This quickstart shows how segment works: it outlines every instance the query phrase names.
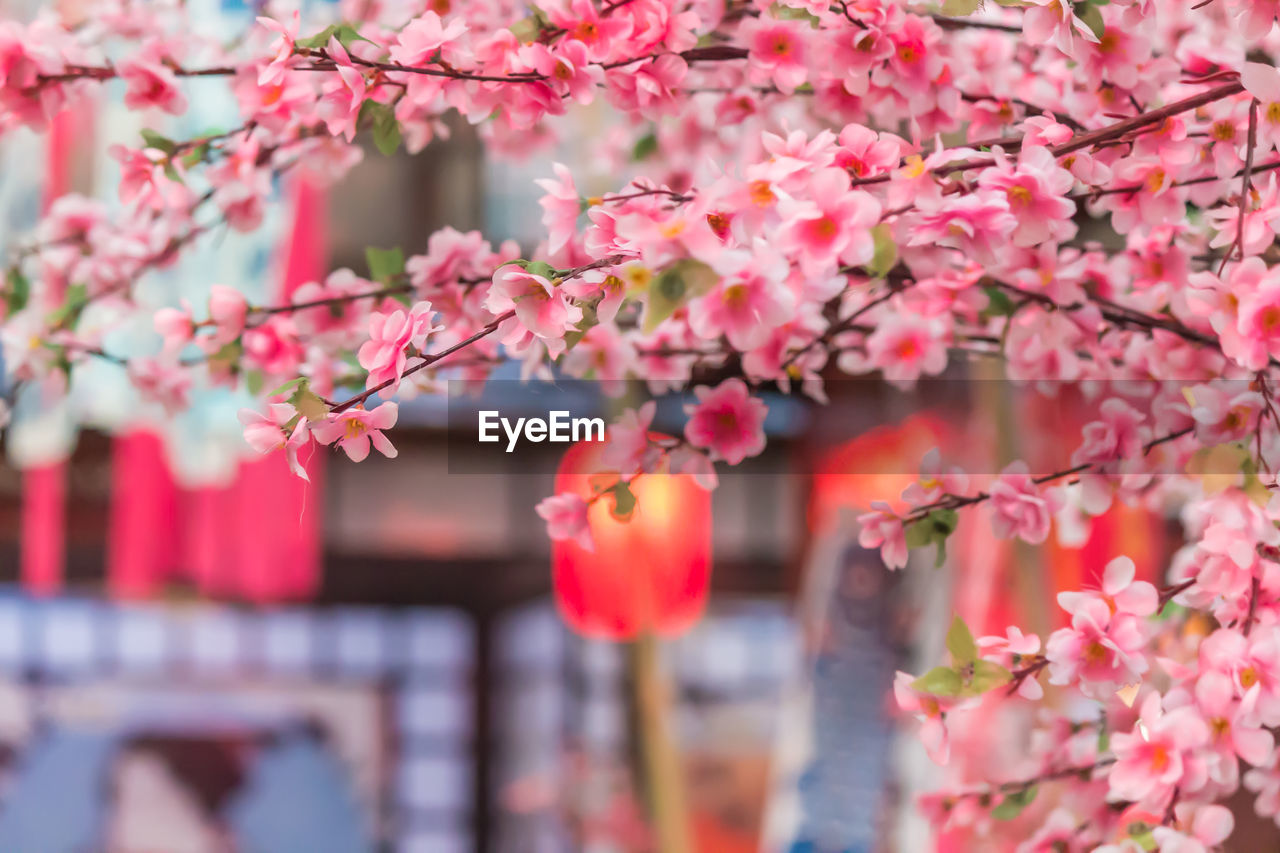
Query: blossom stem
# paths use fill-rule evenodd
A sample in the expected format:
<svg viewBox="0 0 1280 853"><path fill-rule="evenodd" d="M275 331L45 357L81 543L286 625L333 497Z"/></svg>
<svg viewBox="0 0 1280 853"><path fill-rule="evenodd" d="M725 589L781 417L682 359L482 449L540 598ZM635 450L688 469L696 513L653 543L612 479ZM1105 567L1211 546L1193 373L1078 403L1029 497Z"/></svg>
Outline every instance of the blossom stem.
<svg viewBox="0 0 1280 853"><path fill-rule="evenodd" d="M1236 80L1154 110L1148 111L1097 130L1079 134L1059 145L1048 148L1057 157L1122 137L1133 131L1142 129L1161 122L1171 117L1243 92L1243 84ZM955 172L988 167L996 165L995 158L985 157L965 160L933 167L930 171L935 174L943 175ZM892 179L892 172L852 180L852 186L886 183ZM1011 149L1021 148L1022 139L1010 138L1005 146Z"/></svg>
<svg viewBox="0 0 1280 853"><path fill-rule="evenodd" d="M397 379L389 379L331 407L332 414L338 414L362 403L372 396L396 383L400 380L432 365L492 334L504 323L515 316L514 308L496 317L478 331L466 338L438 352L421 356L420 361L404 370ZM627 259L626 255L615 254L569 270L559 277L563 279L572 278L591 270L618 264Z"/></svg>
<svg viewBox="0 0 1280 853"><path fill-rule="evenodd" d="M1253 98L1250 104L1246 156L1242 174L1241 191L1238 206L1237 234L1235 243L1239 260L1243 260L1245 256L1245 222L1248 209L1250 205L1251 177L1257 137L1257 113L1259 102L1257 98ZM1232 253L1228 251L1224 255L1218 271L1219 277L1223 273Z"/></svg>

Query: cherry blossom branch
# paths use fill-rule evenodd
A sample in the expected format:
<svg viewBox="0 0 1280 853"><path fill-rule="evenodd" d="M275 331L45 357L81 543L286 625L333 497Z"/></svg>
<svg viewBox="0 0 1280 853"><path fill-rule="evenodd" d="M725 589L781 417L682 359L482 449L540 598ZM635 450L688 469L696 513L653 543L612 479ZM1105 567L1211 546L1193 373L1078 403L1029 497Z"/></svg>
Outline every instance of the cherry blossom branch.
<svg viewBox="0 0 1280 853"><path fill-rule="evenodd" d="M525 84L545 82L552 78L537 72L523 72L504 75L491 75L456 69L446 65L439 68L432 68L366 59L352 55L349 61L355 65L383 72L412 74L478 82ZM657 52L609 63L598 63L599 67L606 70L614 70L667 55L677 55L688 63L730 61L744 59L748 56L747 48L730 45L715 45L691 48L677 52ZM84 80L107 81L119 76L119 69L112 65L94 66L69 65L63 73L35 75L36 85L23 91L29 93L45 84ZM332 72L341 67L323 49L299 48L295 55L313 58L312 64L295 66L290 70ZM235 76L239 69L233 66L219 66L191 69L169 64L168 69L177 77L206 77Z"/></svg>
<svg viewBox="0 0 1280 853"><path fill-rule="evenodd" d="M1014 696L1028 678L1034 678L1049 665L1049 661L1045 656L1037 654L1030 658L1030 663L1012 672L1010 682L1005 695Z"/></svg>
<svg viewBox="0 0 1280 853"><path fill-rule="evenodd" d="M1245 256L1245 221L1250 202L1251 183L1250 183L1257 138L1257 114L1259 103L1256 97L1250 102L1246 157L1242 174L1241 192L1238 207L1237 233L1235 241L1239 259L1243 260ZM1218 274L1222 274L1232 253L1229 251L1224 254Z"/></svg>
<svg viewBox="0 0 1280 853"><path fill-rule="evenodd" d="M1164 587L1159 590L1157 612L1161 610L1174 598L1191 587L1196 583L1196 579L1192 578L1174 585Z"/></svg>
<svg viewBox="0 0 1280 853"><path fill-rule="evenodd" d="M1211 348L1221 353L1221 345L1217 338L1198 332L1171 318L1155 317L1101 298L1090 296L1090 301L1098 305L1102 316L1114 324L1126 326L1135 326L1150 330L1158 329L1170 332L1190 342ZM1006 282L992 280L992 286L1025 300L1037 303L1054 310L1076 311L1086 307L1081 303L1061 304L1046 295L1028 291Z"/></svg>
<svg viewBox="0 0 1280 853"><path fill-rule="evenodd" d="M1058 157L1105 142L1123 137L1130 132L1143 129L1172 117L1240 93L1244 91L1241 83L1236 80L1154 110L1148 111L1098 130L1074 135L1072 139L1055 146L1049 146L1049 150ZM996 160L991 157L967 159L933 167L929 170L932 174L944 175L954 172L996 166ZM892 173L856 178L851 182L854 187L884 183L892 179ZM1022 142L1021 137L1009 139L1004 146L1012 150L1020 149Z"/></svg>
<svg viewBox="0 0 1280 853"><path fill-rule="evenodd" d="M496 332L501 325L515 316L514 308L498 316L472 335L436 353L421 356L419 361L402 372L397 379L389 379L331 407L331 413L337 414L364 403L367 399L403 379L426 368ZM569 270L557 277L563 280L573 278L585 272L619 264L628 259L627 255L615 254Z"/></svg>
<svg viewBox="0 0 1280 853"><path fill-rule="evenodd" d="M984 490L970 495L962 495L948 494L934 502L916 507L902 519L904 524L914 523L923 519L931 512L941 509L958 509L978 504L990 499L991 495ZM1121 460L1117 459L1096 463L1083 463L1051 473L1032 478L1032 482L1038 486L1076 476L1096 469L1100 470ZM1187 427L1152 440L1143 445L1143 456L1149 454L1151 450L1163 444L1174 441L1193 432L1194 427Z"/></svg>
<svg viewBox="0 0 1280 853"><path fill-rule="evenodd" d="M971 797L989 797L995 794L1007 795L1024 793L1032 788L1045 782L1056 781L1077 777L1087 779L1094 771L1109 767L1117 762L1116 757L1105 757L1086 765L1058 768L1027 779L1005 782L986 789L960 792L954 795L958 798Z"/></svg>

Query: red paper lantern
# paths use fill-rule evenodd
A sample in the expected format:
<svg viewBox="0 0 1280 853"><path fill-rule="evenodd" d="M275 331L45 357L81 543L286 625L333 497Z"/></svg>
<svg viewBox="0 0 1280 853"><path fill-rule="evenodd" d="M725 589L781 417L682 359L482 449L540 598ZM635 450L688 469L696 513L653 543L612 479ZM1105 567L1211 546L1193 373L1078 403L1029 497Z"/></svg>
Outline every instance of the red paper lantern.
<svg viewBox="0 0 1280 853"><path fill-rule="evenodd" d="M644 633L677 634L693 625L705 610L711 569L711 495L687 475L660 472L638 476L630 483L638 505L630 519L622 522L613 517L609 497L595 501L588 512L595 549L589 552L570 540L552 542L553 583L557 605L568 624L581 634L620 640L631 639ZM578 443L565 454L556 477L556 493L574 492L588 499L593 493L591 478L602 470L598 462L601 444Z"/></svg>

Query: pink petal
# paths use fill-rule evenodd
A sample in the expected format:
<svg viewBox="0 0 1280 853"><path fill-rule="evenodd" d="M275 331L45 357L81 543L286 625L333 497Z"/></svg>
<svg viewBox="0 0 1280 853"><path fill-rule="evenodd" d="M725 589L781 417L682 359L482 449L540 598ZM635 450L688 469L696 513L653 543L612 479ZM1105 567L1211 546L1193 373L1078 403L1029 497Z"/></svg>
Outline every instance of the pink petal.
<svg viewBox="0 0 1280 853"><path fill-rule="evenodd" d="M1105 568L1102 587L1105 593L1114 596L1132 582L1136 572L1136 567L1130 558L1122 556L1111 560Z"/></svg>
<svg viewBox="0 0 1280 853"><path fill-rule="evenodd" d="M355 462L363 461L368 455L370 451L370 443L369 436L365 434L361 434L347 439L340 443L341 447L350 459Z"/></svg>

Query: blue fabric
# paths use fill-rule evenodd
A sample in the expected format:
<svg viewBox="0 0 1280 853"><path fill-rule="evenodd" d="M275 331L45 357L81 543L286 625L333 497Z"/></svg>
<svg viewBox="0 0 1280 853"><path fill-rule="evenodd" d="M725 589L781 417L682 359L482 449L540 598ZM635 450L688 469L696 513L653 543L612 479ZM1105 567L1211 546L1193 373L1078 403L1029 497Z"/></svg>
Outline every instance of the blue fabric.
<svg viewBox="0 0 1280 853"><path fill-rule="evenodd" d="M347 774L334 755L312 738L303 736L290 736L264 751L250 770L249 778L228 808L226 816L242 853L371 853L374 849L361 809L347 783Z"/></svg>
<svg viewBox="0 0 1280 853"><path fill-rule="evenodd" d="M106 783L109 767L117 746L117 737L114 733L55 730L35 742L19 761L14 774L13 785L0 812L0 849L8 853L79 853L95 849L106 806Z"/></svg>

